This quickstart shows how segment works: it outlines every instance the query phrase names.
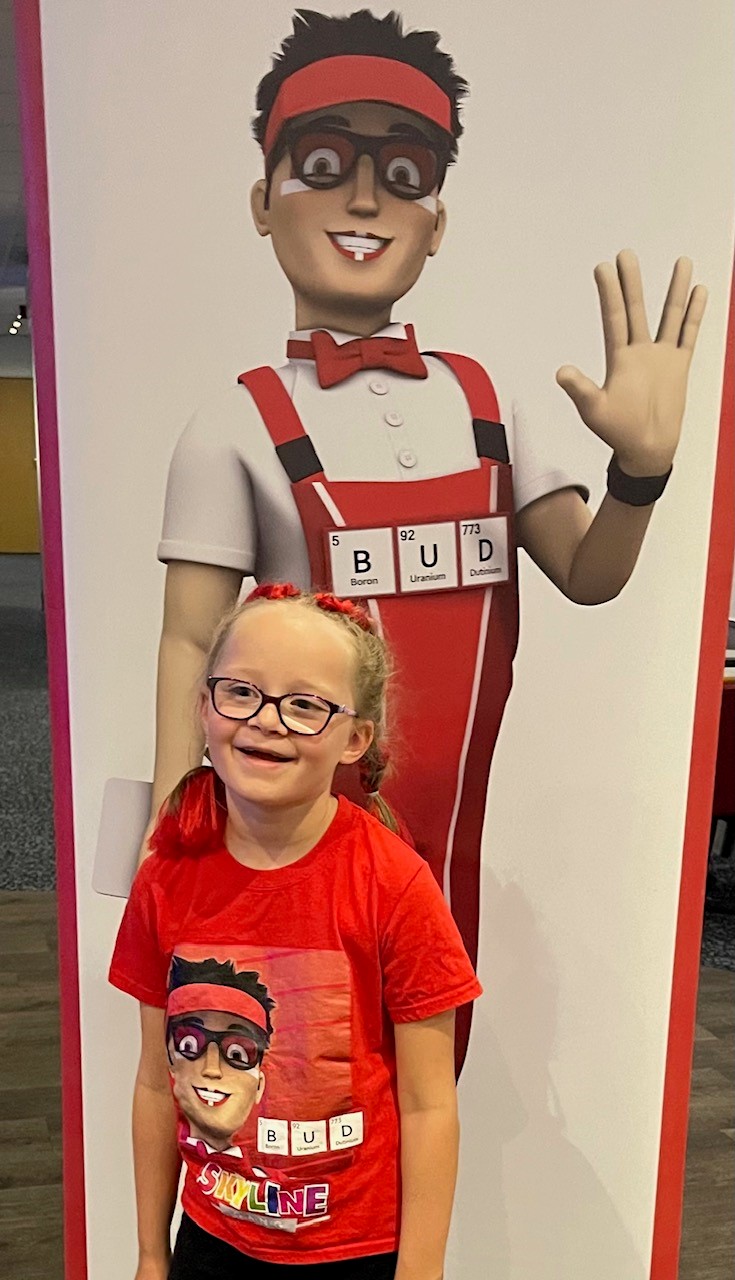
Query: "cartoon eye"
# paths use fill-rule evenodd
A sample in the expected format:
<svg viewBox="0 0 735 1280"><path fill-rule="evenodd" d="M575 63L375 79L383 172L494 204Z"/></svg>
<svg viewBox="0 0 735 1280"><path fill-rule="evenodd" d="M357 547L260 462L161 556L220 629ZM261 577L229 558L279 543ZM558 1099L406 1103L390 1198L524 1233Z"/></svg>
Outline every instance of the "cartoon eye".
<svg viewBox="0 0 735 1280"><path fill-rule="evenodd" d="M240 1038L236 1039L228 1039L223 1042L222 1047L225 1059L229 1064L238 1068L252 1069L256 1064L258 1059L258 1048L252 1041Z"/></svg>
<svg viewBox="0 0 735 1280"><path fill-rule="evenodd" d="M411 159L405 156L395 156L389 162L386 169L386 177L388 181L397 186L407 190L418 190L421 184L421 176L418 165Z"/></svg>
<svg viewBox="0 0 735 1280"><path fill-rule="evenodd" d="M186 1034L178 1042L177 1048L181 1055L195 1057L198 1055L200 1046L196 1037L192 1034Z"/></svg>
<svg viewBox="0 0 735 1280"><path fill-rule="evenodd" d="M313 178L331 178L339 175L341 171L341 159L337 151L333 148L324 146L312 150L306 157L302 166L304 175Z"/></svg>

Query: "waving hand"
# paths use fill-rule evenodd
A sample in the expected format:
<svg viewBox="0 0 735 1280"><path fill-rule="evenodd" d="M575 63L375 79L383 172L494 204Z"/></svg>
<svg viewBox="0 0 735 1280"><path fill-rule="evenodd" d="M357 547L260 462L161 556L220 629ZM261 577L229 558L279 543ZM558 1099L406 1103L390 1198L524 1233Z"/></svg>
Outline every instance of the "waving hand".
<svg viewBox="0 0 735 1280"><path fill-rule="evenodd" d="M700 284L691 289L692 263L687 257L676 260L655 341L650 337L638 259L632 251L626 249L616 258L616 268L608 263L599 264L594 273L599 295L606 356L606 375L602 388L573 366L564 366L557 371L557 382L569 395L586 425L613 449L620 468L630 475L663 475L670 467L678 444L685 405L689 367L707 299L707 290Z"/></svg>

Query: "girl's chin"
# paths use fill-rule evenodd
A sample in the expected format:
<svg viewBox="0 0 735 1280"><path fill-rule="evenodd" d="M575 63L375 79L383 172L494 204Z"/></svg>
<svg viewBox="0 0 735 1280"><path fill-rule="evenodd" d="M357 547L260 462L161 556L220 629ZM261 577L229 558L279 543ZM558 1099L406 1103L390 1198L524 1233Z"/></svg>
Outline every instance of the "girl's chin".
<svg viewBox="0 0 735 1280"><path fill-rule="evenodd" d="M303 809L315 804L331 795L331 786L326 783L323 789L305 791L299 786L278 785L275 774L272 779L265 778L244 780L242 776L224 780L228 804L236 810L252 806L265 809Z"/></svg>

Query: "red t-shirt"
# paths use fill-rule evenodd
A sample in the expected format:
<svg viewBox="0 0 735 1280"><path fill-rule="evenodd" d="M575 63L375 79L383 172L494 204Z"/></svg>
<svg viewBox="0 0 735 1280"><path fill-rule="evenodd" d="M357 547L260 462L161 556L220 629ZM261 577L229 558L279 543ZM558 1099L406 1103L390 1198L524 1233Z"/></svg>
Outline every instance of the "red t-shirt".
<svg viewBox="0 0 735 1280"><path fill-rule="evenodd" d="M425 1019L475 999L482 992L447 905L425 861L366 812L340 796L336 816L318 844L296 863L268 873L245 868L224 847L195 856L153 854L138 871L119 931L109 981L144 1003L167 1008L167 1049L179 1121L179 1145L187 1167L182 1206L199 1226L255 1258L278 1263L319 1263L397 1250L400 1212L399 1133L393 1024Z"/></svg>

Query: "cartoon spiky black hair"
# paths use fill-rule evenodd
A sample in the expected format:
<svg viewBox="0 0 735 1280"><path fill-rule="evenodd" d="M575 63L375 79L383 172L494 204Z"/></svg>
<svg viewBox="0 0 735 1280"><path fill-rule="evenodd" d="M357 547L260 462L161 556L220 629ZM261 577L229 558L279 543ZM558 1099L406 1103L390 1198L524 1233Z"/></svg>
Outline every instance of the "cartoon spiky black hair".
<svg viewBox="0 0 735 1280"><path fill-rule="evenodd" d="M252 122L253 137L263 147L269 117L281 85L296 71L317 61L336 56L355 54L383 57L403 62L423 72L445 92L451 103L451 130L454 140L449 161L455 161L457 152L456 142L463 132L460 116L460 103L468 91L468 84L455 70L452 57L438 49L439 33L432 31L404 31L401 15L393 10L381 19L364 9L345 16L332 16L305 9L298 9L293 20L293 33L283 40L279 52L274 55L272 69L262 79L257 90L256 101L257 113Z"/></svg>
<svg viewBox="0 0 735 1280"><path fill-rule="evenodd" d="M267 987L259 981L259 973L247 970L237 971L232 961L219 962L212 958L198 962L186 959L173 955L169 978L169 992L186 985L195 984L210 984L239 989L252 997L263 1007L266 1017L266 1026L268 1041L273 1033L273 1029L270 1018L270 1012L275 1006L275 1001L270 997Z"/></svg>

